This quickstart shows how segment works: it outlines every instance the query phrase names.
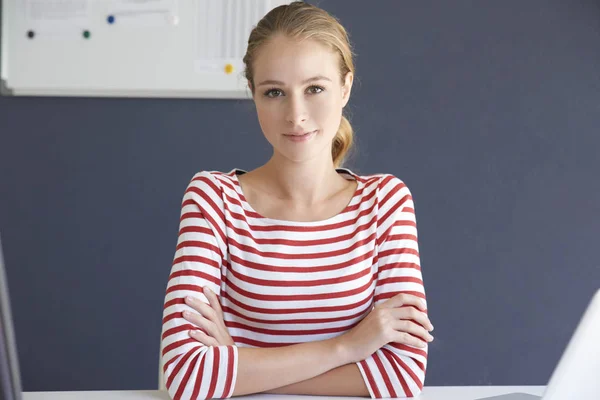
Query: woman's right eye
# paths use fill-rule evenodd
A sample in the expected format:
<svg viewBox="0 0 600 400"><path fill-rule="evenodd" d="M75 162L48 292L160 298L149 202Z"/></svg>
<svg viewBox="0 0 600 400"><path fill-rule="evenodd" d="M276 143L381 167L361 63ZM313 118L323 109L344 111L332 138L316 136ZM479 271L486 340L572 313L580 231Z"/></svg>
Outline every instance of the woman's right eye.
<svg viewBox="0 0 600 400"><path fill-rule="evenodd" d="M265 92L265 96L268 97L275 98L273 97L278 97L281 95L282 91L278 89L269 89L269 90Z"/></svg>

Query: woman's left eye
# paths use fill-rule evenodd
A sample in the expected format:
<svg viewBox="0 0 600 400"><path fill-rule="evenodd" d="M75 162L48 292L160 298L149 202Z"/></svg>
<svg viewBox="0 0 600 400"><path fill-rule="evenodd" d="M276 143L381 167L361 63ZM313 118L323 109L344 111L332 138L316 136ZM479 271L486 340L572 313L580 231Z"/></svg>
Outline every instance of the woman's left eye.
<svg viewBox="0 0 600 400"><path fill-rule="evenodd" d="M308 88L309 93L313 94L317 94L325 90L323 88L319 86L312 86Z"/></svg>

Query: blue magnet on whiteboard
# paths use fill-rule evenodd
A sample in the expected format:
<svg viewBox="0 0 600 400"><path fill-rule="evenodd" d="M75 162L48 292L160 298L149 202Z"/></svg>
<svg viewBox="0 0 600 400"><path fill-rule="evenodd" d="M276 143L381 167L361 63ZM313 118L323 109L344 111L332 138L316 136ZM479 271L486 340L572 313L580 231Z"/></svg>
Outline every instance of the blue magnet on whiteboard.
<svg viewBox="0 0 600 400"><path fill-rule="evenodd" d="M107 17L107 21L109 24L113 24L115 21L115 17L112 15L111 15Z"/></svg>

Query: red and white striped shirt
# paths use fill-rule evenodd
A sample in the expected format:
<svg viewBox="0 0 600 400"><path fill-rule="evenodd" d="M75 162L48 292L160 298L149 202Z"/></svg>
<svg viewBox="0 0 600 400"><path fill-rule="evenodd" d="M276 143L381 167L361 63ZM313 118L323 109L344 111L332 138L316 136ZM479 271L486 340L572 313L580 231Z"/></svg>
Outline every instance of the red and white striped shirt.
<svg viewBox="0 0 600 400"><path fill-rule="evenodd" d="M252 208L243 195L237 176L246 171L235 169L230 172L204 171L194 176L183 197L178 243L166 291L163 317L161 365L167 390L173 399L231 398L237 377L238 347L273 347L329 339L343 334L359 323L375 305L399 293L409 293L426 299L421 272L413 200L410 191L400 179L388 174L359 176L345 168L337 171L346 179L356 179L358 187L351 201L341 213L322 221L312 222L284 221L263 217ZM427 362L427 349L390 342L357 365L372 398L417 396L423 388ZM208 347L189 337L188 330L196 328L181 316L184 310L194 311L183 302L188 294L209 303L201 291L206 285L219 296L226 326L236 345Z"/></svg>

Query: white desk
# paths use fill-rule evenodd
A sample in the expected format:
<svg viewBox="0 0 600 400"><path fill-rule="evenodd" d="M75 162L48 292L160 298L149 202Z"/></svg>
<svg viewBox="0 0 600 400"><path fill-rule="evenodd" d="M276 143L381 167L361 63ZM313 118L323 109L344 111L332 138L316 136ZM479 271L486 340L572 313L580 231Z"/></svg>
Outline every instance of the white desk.
<svg viewBox="0 0 600 400"><path fill-rule="evenodd" d="M447 387L425 387L418 399L423 400L475 400L484 397L488 397L516 392L542 396L545 386L489 386L455 387ZM84 391L62 392L24 392L22 400L77 400L81 399L90 400L169 400L168 392L154 390L152 391ZM340 399L340 397L308 396L265 394L258 394L249 396L235 397L234 399L240 398L256 400L272 400L276 399L297 400ZM363 400L366 398L353 398Z"/></svg>

